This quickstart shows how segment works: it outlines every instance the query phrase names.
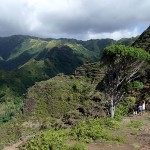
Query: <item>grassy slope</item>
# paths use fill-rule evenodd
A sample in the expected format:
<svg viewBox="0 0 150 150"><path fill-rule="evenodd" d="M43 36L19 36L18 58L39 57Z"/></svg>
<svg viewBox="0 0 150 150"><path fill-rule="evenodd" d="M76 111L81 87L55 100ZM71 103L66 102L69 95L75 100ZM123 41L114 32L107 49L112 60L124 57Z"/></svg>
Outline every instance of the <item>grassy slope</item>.
<svg viewBox="0 0 150 150"><path fill-rule="evenodd" d="M146 71L143 73L142 74L140 78L138 79L144 83L144 87L138 95L139 99L143 99L143 98L145 99L147 104L147 107L150 111L150 77L149 79L150 71L150 63L146 63L148 64L145 64L145 66L142 66L146 68ZM131 45L138 48L142 48L146 50L148 52L150 52L150 25L139 37L139 38Z"/></svg>
<svg viewBox="0 0 150 150"><path fill-rule="evenodd" d="M86 98L89 94L93 94L91 90L94 85L92 85L90 81L86 80L86 78L83 78L79 80L75 78L72 76L64 76L66 77L61 76L57 76L49 80L38 83L34 86L28 89L27 95L26 97L24 110L24 114L32 116L31 115L31 114L36 117L41 118L45 116L45 114L55 117L59 117L60 118L66 113L72 110L76 110L78 107L82 106ZM88 92L91 91L91 93Z"/></svg>

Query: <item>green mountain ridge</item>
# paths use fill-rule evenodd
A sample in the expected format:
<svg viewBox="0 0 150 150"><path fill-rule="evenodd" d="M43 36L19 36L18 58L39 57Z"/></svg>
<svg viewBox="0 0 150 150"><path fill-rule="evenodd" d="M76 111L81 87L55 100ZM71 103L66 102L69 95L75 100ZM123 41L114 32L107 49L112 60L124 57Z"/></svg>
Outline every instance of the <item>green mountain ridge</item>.
<svg viewBox="0 0 150 150"><path fill-rule="evenodd" d="M92 40L84 41L72 39L46 39L28 36L22 36L17 35L15 36L5 37L1 37L0 40L0 69L7 70L11 70L18 69L18 67L24 64L31 59L36 58L39 54L44 52L47 48L49 50L55 47L69 46L69 47L75 51L79 51L79 53L90 55L91 55L92 51L97 57L102 56L103 50L105 47L117 42L120 44L122 43L128 45L132 43L136 38L126 39L121 40L123 41L117 41L110 39Z"/></svg>

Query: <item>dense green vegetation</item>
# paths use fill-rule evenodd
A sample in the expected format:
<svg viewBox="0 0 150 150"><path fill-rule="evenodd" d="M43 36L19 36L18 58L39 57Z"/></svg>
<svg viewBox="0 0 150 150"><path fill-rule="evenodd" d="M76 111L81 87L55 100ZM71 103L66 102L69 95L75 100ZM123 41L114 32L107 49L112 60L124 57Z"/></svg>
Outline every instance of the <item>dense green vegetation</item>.
<svg viewBox="0 0 150 150"><path fill-rule="evenodd" d="M68 74L72 74L76 68L82 65L86 62L93 62L99 59L101 56L105 47L114 43L118 42L110 39L94 40L84 41L80 41L72 39L57 39L59 40L51 39L42 39L34 37L26 36L21 36L17 35L19 36L15 36L0 38L0 69L1 67L0 76L0 122L4 122L8 120L14 116L21 108L23 104L23 94L26 93L27 88L35 84L35 82L46 80L60 73ZM8 70L10 71L3 71Z"/></svg>
<svg viewBox="0 0 150 150"><path fill-rule="evenodd" d="M146 103L150 104L150 88L149 90L150 80L149 76L150 72L150 63L147 63L143 68L145 71L146 72L142 71L141 76L139 79L139 81L143 83L144 85L143 91L142 89L141 91L138 96L139 96L139 99L143 99L143 98L148 102ZM150 25L139 37L132 45L133 46L139 48L143 48L145 51L150 52L150 43L149 45L150 37ZM150 107L148 107L149 108L150 110Z"/></svg>
<svg viewBox="0 0 150 150"><path fill-rule="evenodd" d="M29 149L33 150L34 149L43 149L66 150L87 150L85 144L80 144L83 143L88 143L93 141L94 140L101 140L112 141L121 143L124 142L123 138L120 136L115 137L109 133L109 131L118 129L119 128L119 124L116 121L109 118L105 118L101 119L89 119L84 122L83 121L76 125L74 128L70 129L61 129L57 130L51 129L47 131L42 132L37 135L33 138L29 139L27 142L23 143L20 147L21 150L25 150ZM69 144L69 141L75 141L71 143L76 143L74 144Z"/></svg>
<svg viewBox="0 0 150 150"><path fill-rule="evenodd" d="M24 144L20 146L20 149L22 150L26 150L31 149L29 150L38 149L44 150L49 149L60 150L86 150L86 146L82 144L78 144L70 145L70 146L66 144L65 145L65 140L67 140L68 132L67 130L56 130L58 131L52 130L48 130L50 131L43 132L36 136L35 137L35 138L28 141Z"/></svg>
<svg viewBox="0 0 150 150"><path fill-rule="evenodd" d="M80 77L80 79L77 78L73 76L57 76L53 78L52 79L35 84L33 87L29 88L26 97L25 101L24 114L35 117L36 118L43 118L46 113L47 117L49 115L55 118L59 118L64 117L61 119L65 122L66 126L68 121L68 124L74 124L74 117L82 118L83 114L84 116L89 115L93 113L89 111L93 111L94 105L98 107L100 112L100 108L102 110L99 105L100 102L94 102L94 100L96 96L96 90L94 89L95 85L90 78ZM62 121L60 125L63 125Z"/></svg>
<svg viewBox="0 0 150 150"><path fill-rule="evenodd" d="M150 61L150 57L149 53L144 50L145 49L130 47L132 46L116 45L112 45L110 46L105 48L104 54L104 58L108 59L105 57L112 57L113 60L118 58L121 59L123 59L120 57L124 57L125 59L129 58L134 60L137 59L146 61Z"/></svg>
<svg viewBox="0 0 150 150"><path fill-rule="evenodd" d="M17 36L15 36L0 38L0 59L1 63L0 64L0 68L4 70L12 70L16 69L21 66L27 62L31 59L35 58L40 59L44 59L47 54L51 49L56 47L61 49L61 47L66 47L70 48L70 50L82 60L85 59L89 59L85 61L87 61L99 59L99 55L101 58L104 48L112 44L112 43L119 44L131 45L135 40L137 38L126 39L122 39L118 41L113 40L111 39L91 40L86 41L82 41L71 39L45 39L27 36L15 35Z"/></svg>
<svg viewBox="0 0 150 150"><path fill-rule="evenodd" d="M131 108L135 105L136 101L136 98L134 97L125 97L119 104L116 109L115 116L114 115L115 119L115 120L119 120L117 121L122 120L122 117L127 115L129 112L130 108Z"/></svg>
<svg viewBox="0 0 150 150"><path fill-rule="evenodd" d="M122 143L124 141L122 136L113 135L111 131L119 129L120 126L117 120L121 120L122 116L129 114L129 108L133 106L137 100L137 94L145 90L145 86L148 82L148 72L145 76L144 67L141 74L141 78L125 84L121 87L125 93L125 98L118 102L114 119L108 118L109 111L108 113L109 100L106 96L106 92L100 88L105 86L101 83L106 79L108 66L111 65L116 65L113 69L117 68L119 64L123 62L123 67L128 67L127 74L123 74L125 70L121 72L112 72L111 81L117 76L125 78L128 73L135 69L134 66L129 67L133 61L139 59L139 61L144 60L149 62L149 54L145 51L143 49L120 45L113 45L116 44L123 44L128 45L133 43L136 38L128 39L123 39L116 41L109 39L82 41L71 39L43 39L26 36L14 36L7 38L0 38L0 115L0 149L7 143L13 144L12 143L32 134L36 136L34 138L30 138L19 147L23 150L28 149L50 149L55 150L59 149L78 150L87 150L86 143L96 140L102 140ZM138 128L136 121L128 125L133 128ZM105 61L97 62L102 56L104 50L104 57Z"/></svg>
<svg viewBox="0 0 150 150"><path fill-rule="evenodd" d="M112 45L107 47L106 47L104 51L103 60L106 64L107 68L106 69L106 73L104 77L102 82L100 84L102 88L100 89L105 93L108 103L111 117L114 117L115 110L115 106L116 106L122 101L124 96L126 93L125 88L129 82L134 81L133 84L133 86L137 87L141 86L137 84L140 83L133 80L137 79L140 75L140 71L145 69L144 65L150 61L150 54L143 49L139 48L135 48L130 46L118 45Z"/></svg>

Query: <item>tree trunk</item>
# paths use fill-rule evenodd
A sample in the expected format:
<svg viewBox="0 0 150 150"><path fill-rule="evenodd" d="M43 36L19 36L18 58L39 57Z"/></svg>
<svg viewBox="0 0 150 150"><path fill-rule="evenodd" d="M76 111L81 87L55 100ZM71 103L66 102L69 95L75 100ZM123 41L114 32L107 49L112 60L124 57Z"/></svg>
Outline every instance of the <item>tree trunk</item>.
<svg viewBox="0 0 150 150"><path fill-rule="evenodd" d="M111 118L114 118L115 112L115 108L113 99L111 99L111 103L109 109L109 113Z"/></svg>

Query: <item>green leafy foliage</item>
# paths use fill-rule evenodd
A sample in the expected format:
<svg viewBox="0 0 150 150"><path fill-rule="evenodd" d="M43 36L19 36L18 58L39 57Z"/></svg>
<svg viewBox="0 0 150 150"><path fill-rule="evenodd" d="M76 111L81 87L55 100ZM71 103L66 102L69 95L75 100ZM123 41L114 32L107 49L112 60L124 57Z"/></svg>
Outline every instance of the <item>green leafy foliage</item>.
<svg viewBox="0 0 150 150"><path fill-rule="evenodd" d="M129 90L138 89L136 90L143 89L144 86L142 82L138 81L134 81L127 84L127 89Z"/></svg>
<svg viewBox="0 0 150 150"><path fill-rule="evenodd" d="M23 103L23 98L18 96L15 96L15 93L7 93L0 99L3 100L2 104L0 106L0 123L3 123L8 121L18 113L20 113L21 109L22 111Z"/></svg>
<svg viewBox="0 0 150 150"><path fill-rule="evenodd" d="M137 78L140 73L140 71L144 68L145 63L150 61L150 54L143 49L139 48L135 48L130 46L118 45L113 45L106 47L104 51L103 62L106 63L106 73L103 80L102 80L100 84L101 84L100 91L104 92L108 100L109 106L113 106L114 107L120 103L122 101L125 94L125 88L129 82L134 81ZM141 88L144 86L139 83L140 82L135 81L136 82L133 82L133 87L136 88ZM113 112L114 111L110 111L111 118L112 117L114 117Z"/></svg>
<svg viewBox="0 0 150 150"><path fill-rule="evenodd" d="M121 136L114 136L110 134L110 131L115 130L119 128L119 124L116 121L111 119L112 118L99 118L95 119L87 119L86 121L82 121L72 129L63 129L55 130L51 129L47 131L42 132L37 135L34 136L36 137L31 138L21 145L20 148L22 150L33 149L44 149L49 150L47 149L58 150L87 150L87 149L84 143L83 145L81 142L92 142L90 141L101 139L109 141L120 142L122 143L124 141ZM74 141L75 144L70 144L66 141L69 141L76 140L78 141Z"/></svg>
<svg viewBox="0 0 150 150"><path fill-rule="evenodd" d="M76 143L72 145L67 145L65 142L65 141L68 137L67 138L68 134L68 131L66 130L57 130L59 131L52 130L48 130L50 131L42 132L34 137L35 138L32 138L27 141L20 146L20 150L29 150L27 149L33 150L37 149L38 150L50 150L48 149L53 150L87 150L86 146L84 144L80 143Z"/></svg>
<svg viewBox="0 0 150 150"><path fill-rule="evenodd" d="M67 150L67 146L64 142L65 138L67 133L65 131L61 130L59 131L49 130L49 131L41 133L30 140L28 140L25 144L21 145L20 149L23 150L28 150L28 149L32 150L36 149L43 150L49 150L47 149L56 150Z"/></svg>
<svg viewBox="0 0 150 150"><path fill-rule="evenodd" d="M84 122L80 123L73 128L71 132L71 134L74 138L74 139L85 142L90 142L94 140L101 139L109 140L113 140L113 139L109 133L108 130L113 130L119 128L119 126L116 121L115 121L110 118L107 118L103 119L91 119Z"/></svg>
<svg viewBox="0 0 150 150"><path fill-rule="evenodd" d="M79 80L75 78L73 80L71 77L67 76L57 76L53 78L52 79L35 84L36 85L31 88L29 88L27 94L25 102L24 113L27 115L35 114L32 116L39 117L44 117L45 115L46 114L51 116L60 118L62 116L71 110L74 110L78 108L82 103L83 99L85 99L84 95L88 95L87 94L92 87L93 86L90 81L88 81L83 77Z"/></svg>
<svg viewBox="0 0 150 150"><path fill-rule="evenodd" d="M21 136L21 127L17 122L13 121L12 122L8 122L1 124L0 125L0 149L3 149L4 145L8 144L9 143L13 144L11 143L18 141Z"/></svg>
<svg viewBox="0 0 150 150"><path fill-rule="evenodd" d="M135 48L130 46L118 45L110 45L112 46L108 46L106 49L105 47L104 56L110 56L114 58L116 57L120 58L118 57L123 57L123 56L128 58L135 59L150 61L150 54L144 50L140 48Z"/></svg>
<svg viewBox="0 0 150 150"><path fill-rule="evenodd" d="M130 108L135 104L136 100L136 98L134 97L125 97L123 101L116 107L115 118L117 120L121 120L123 116L126 116L129 112L129 108Z"/></svg>

